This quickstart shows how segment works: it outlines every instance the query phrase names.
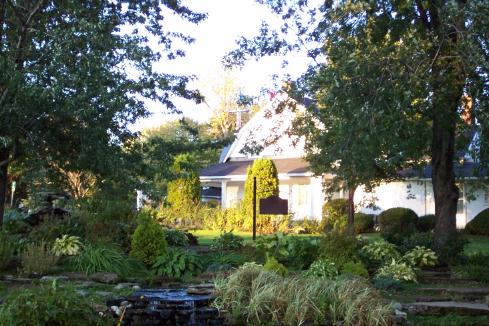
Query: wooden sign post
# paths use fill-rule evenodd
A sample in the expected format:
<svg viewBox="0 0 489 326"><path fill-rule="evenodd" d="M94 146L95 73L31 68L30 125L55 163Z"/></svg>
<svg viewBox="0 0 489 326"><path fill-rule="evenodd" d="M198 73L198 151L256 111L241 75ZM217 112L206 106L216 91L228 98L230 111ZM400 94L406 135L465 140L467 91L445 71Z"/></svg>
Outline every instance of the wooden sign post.
<svg viewBox="0 0 489 326"><path fill-rule="evenodd" d="M288 200L279 198L279 196L273 195L266 198L260 198L260 214L275 215L288 215ZM257 240L256 239L256 214L257 216L256 207L256 177L253 177L253 241Z"/></svg>

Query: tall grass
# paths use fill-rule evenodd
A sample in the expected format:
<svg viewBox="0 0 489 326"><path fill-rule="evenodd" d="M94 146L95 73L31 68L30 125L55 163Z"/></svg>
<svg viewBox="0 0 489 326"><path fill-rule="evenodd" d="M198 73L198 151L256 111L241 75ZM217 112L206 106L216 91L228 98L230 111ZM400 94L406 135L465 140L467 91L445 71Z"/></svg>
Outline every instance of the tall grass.
<svg viewBox="0 0 489 326"><path fill-rule="evenodd" d="M320 324L363 325L374 326L390 325L393 311L389 303L385 302L377 291L371 288L363 281L359 279L348 279L332 281L323 278L303 277L290 277L284 278L272 272L265 271L261 266L254 264L245 264L226 279L222 279L216 282L216 289L218 296L214 304L218 309L230 311L235 322L249 324L261 324L265 322L271 322L271 324L294 325L302 325L311 323Z"/></svg>
<svg viewBox="0 0 489 326"><path fill-rule="evenodd" d="M145 266L140 262L134 259L128 258L123 251L118 248L88 244L78 256L71 257L68 259L68 263L74 271L82 272L88 275L98 272L108 272L117 274L121 276L135 275L139 275L147 273Z"/></svg>

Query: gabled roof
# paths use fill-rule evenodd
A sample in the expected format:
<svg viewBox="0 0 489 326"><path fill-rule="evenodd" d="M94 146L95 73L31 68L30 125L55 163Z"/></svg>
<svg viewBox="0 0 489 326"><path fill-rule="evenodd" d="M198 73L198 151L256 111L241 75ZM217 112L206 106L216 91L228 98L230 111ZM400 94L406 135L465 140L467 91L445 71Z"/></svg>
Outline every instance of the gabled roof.
<svg viewBox="0 0 489 326"><path fill-rule="evenodd" d="M203 178L209 177L213 178L237 176L245 176L248 168L253 162L253 160L242 160L238 161L230 161L223 163L212 165L200 171L199 176ZM285 158L281 159L272 159L277 169L278 174L297 175L305 175L310 173L309 164L304 159L298 158Z"/></svg>

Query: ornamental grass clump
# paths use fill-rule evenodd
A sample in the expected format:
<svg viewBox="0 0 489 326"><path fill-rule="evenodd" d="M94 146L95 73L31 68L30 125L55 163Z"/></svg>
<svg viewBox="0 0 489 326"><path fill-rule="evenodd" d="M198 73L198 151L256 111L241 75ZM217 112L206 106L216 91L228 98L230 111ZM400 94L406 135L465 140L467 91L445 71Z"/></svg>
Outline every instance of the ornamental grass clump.
<svg viewBox="0 0 489 326"><path fill-rule="evenodd" d="M217 297L214 304L218 309L229 311L235 322L252 325L256 325L266 323L284 325L319 324L338 325L390 325L392 321L393 311L392 307L380 296L379 292L372 288L360 279L346 280L330 280L323 278L293 276L289 277L282 277L273 272L264 270L262 266L252 263L246 263L225 279L221 279L216 282L216 291Z"/></svg>
<svg viewBox="0 0 489 326"><path fill-rule="evenodd" d="M40 275L44 274L48 272L56 265L60 258L54 254L49 246L46 242L42 241L39 243L29 244L21 254L21 260L22 272L27 275L35 274Z"/></svg>

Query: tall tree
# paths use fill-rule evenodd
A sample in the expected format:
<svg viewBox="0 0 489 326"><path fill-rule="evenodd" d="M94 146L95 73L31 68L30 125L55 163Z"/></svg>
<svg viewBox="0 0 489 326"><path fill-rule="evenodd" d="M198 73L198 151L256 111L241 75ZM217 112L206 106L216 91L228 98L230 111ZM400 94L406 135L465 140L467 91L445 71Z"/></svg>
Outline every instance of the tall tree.
<svg viewBox="0 0 489 326"><path fill-rule="evenodd" d="M282 32L286 34L292 31L301 40L292 47L280 33L263 27L260 36L252 40L240 39L241 50L232 52L227 58L228 63L241 63L250 55L265 55L296 49L313 42L321 46L309 48L308 53L318 62L318 54L323 54L324 62L309 69L304 85L317 102L317 118L325 125L310 138L310 157L318 172L334 171L340 174L349 185L367 184L390 177L401 167L421 165L431 162L436 216L435 239L442 246L456 226L455 219L459 191L456 182L454 170L457 149L468 148L462 131L468 127L460 115L470 98L470 113L477 124L470 126L480 131L479 144L473 154L483 167L489 162L487 148L489 120L487 116L489 88L488 74L489 64L489 5L488 1L390 0L325 1L318 9L306 9L307 2L260 0L268 5L285 20Z"/></svg>
<svg viewBox="0 0 489 326"><path fill-rule="evenodd" d="M89 169L93 172L106 171L117 167L119 160L106 158L109 153L120 153L122 144L127 143L132 136L126 126L148 113L144 103L145 98L160 102L171 110L176 109L170 99L173 95L200 100L199 93L188 90L186 85L190 77L158 72L153 66L164 58L172 59L184 55L184 51L174 45L175 39L189 44L193 39L176 31L169 31L162 27L165 16L174 14L191 23L197 23L205 19L205 14L195 13L177 1L131 0L104 1L0 0L0 224L4 207L8 168L16 159L29 151L47 161L56 161L58 166L68 171ZM158 49L148 46L152 40L159 44Z"/></svg>

